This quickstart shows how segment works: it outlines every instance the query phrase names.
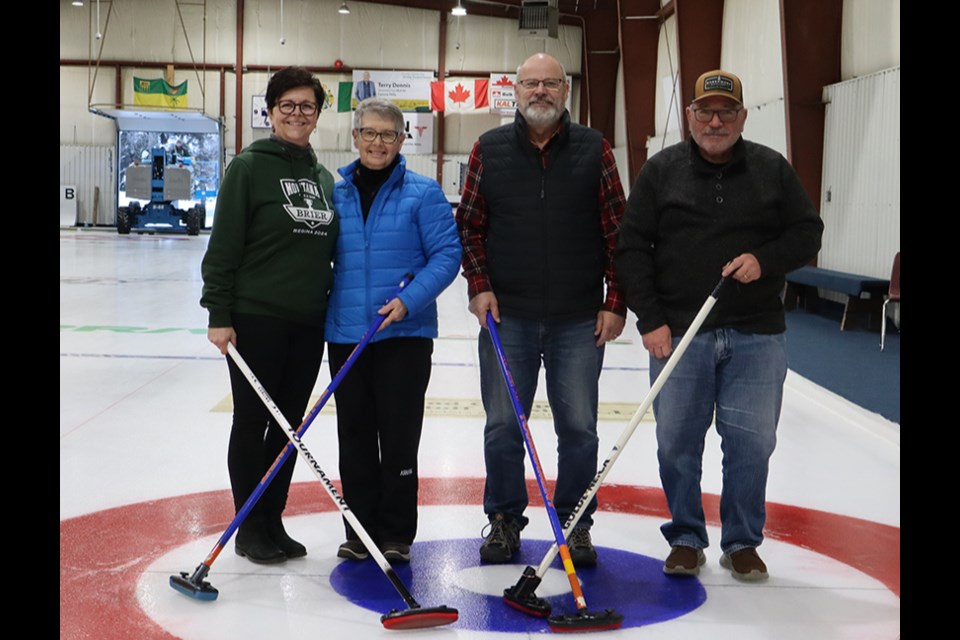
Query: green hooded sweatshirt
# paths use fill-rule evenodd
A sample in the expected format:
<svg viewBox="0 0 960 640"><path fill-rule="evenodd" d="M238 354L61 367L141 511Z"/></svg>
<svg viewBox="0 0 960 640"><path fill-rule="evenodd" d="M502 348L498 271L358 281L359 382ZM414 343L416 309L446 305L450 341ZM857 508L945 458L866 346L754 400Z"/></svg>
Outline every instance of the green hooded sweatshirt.
<svg viewBox="0 0 960 640"><path fill-rule="evenodd" d="M209 311L209 327L232 327L232 312L272 316L314 325L323 325L332 278L331 265L340 222L332 209L333 177L317 160L311 149L300 149L271 138L256 141L237 155L227 168L220 188L212 232L202 266L204 286L200 304Z"/></svg>

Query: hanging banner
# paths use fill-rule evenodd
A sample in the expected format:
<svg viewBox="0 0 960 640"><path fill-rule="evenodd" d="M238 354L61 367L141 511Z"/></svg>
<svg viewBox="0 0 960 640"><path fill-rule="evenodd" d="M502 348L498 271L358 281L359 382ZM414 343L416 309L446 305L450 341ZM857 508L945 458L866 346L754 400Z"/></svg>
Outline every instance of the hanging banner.
<svg viewBox="0 0 960 640"><path fill-rule="evenodd" d="M434 122L436 122L432 113L414 113L412 114L404 114L406 133L407 137L402 150L405 155L424 154L433 154Z"/></svg>
<svg viewBox="0 0 960 640"><path fill-rule="evenodd" d="M435 111L466 112L482 110L486 111L489 105L488 98L488 87L489 81L485 79L465 80L449 80L442 82L432 82L431 87L431 109Z"/></svg>
<svg viewBox="0 0 960 640"><path fill-rule="evenodd" d="M513 115L516 109L515 88L514 83L516 74L491 74L489 82L489 98L490 112L506 116Z"/></svg>
<svg viewBox="0 0 960 640"><path fill-rule="evenodd" d="M272 127L269 118L265 95L253 95L251 102L251 128L256 129L269 129Z"/></svg>
<svg viewBox="0 0 960 640"><path fill-rule="evenodd" d="M187 108L187 92L188 82L184 81L178 85L171 85L161 78L155 79L146 79L134 77L134 104L140 106L150 106L172 108Z"/></svg>
<svg viewBox="0 0 960 640"><path fill-rule="evenodd" d="M349 96L350 109L356 109L357 104L364 99L375 96L392 101L404 112L427 111L430 105L430 84L434 78L433 72L399 71L375 71L353 70L352 83L344 83L340 83L338 105L338 111L345 111L346 101Z"/></svg>

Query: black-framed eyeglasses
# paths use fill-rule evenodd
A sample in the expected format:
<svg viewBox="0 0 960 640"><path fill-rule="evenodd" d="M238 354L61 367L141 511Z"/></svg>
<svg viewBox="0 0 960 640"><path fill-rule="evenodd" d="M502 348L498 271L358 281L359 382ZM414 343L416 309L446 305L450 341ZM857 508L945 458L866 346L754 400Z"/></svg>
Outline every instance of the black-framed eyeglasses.
<svg viewBox="0 0 960 640"><path fill-rule="evenodd" d="M288 115L292 115L298 108L303 116L310 116L314 115L318 112L319 108L318 104L314 102L308 101L298 103L293 101L285 100L277 103L277 107L281 114Z"/></svg>
<svg viewBox="0 0 960 640"><path fill-rule="evenodd" d="M371 128L361 128L358 130L361 139L366 142L374 142L379 136L384 144L394 144L399 138L402 133L394 130L385 130L381 131Z"/></svg>
<svg viewBox="0 0 960 640"><path fill-rule="evenodd" d="M716 114L722 123L731 123L735 121L743 108L725 109L716 109L694 108L692 110L697 121L701 123L710 123Z"/></svg>
<svg viewBox="0 0 960 640"><path fill-rule="evenodd" d="M541 83L542 83L545 89L554 91L559 89L564 85L565 80L561 78L548 78L544 79L526 79L517 81L518 85L527 90L536 90Z"/></svg>

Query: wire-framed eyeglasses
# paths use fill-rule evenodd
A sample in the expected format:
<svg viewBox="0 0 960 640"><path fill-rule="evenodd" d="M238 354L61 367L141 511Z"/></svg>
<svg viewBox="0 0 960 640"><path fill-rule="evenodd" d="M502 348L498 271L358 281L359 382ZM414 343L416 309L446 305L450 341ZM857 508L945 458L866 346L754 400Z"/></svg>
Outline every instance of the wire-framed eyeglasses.
<svg viewBox="0 0 960 640"><path fill-rule="evenodd" d="M541 83L542 83L545 89L554 91L560 89L564 84L565 80L561 78L531 79L518 80L517 84L528 91L536 90Z"/></svg>

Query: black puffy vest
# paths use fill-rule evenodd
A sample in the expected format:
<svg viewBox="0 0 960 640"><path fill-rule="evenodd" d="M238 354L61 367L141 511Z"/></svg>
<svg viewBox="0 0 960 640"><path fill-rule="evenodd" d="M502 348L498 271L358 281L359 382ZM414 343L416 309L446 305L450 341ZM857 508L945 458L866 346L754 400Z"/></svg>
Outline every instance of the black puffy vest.
<svg viewBox="0 0 960 640"><path fill-rule="evenodd" d="M516 123L494 129L480 136L483 168L480 189L486 201L489 221L486 244L487 268L500 310L508 315L544 321L572 321L596 316L603 302L604 255L598 200L602 167L602 133L570 122L565 112L559 136L549 144L547 166L543 167L539 151L528 140L526 124L518 113Z"/></svg>

